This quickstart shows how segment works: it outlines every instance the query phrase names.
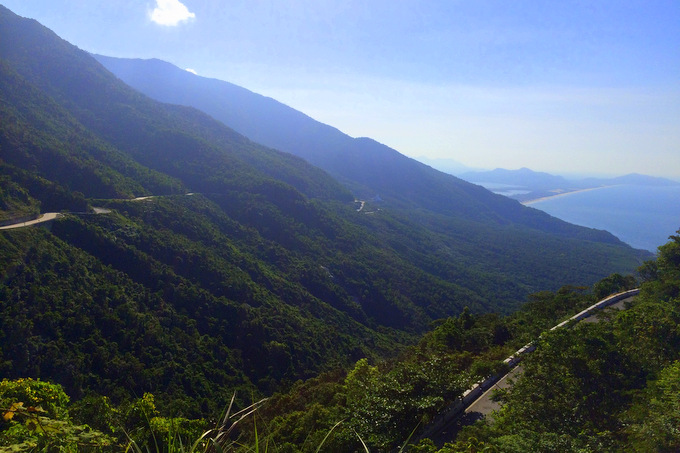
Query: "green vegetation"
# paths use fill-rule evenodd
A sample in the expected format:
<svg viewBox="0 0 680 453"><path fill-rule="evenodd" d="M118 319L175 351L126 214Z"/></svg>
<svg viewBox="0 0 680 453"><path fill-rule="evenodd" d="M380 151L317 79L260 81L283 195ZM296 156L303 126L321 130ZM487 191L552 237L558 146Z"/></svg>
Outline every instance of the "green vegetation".
<svg viewBox="0 0 680 453"><path fill-rule="evenodd" d="M59 385L32 379L19 379L11 381L5 379L0 382L0 412L2 416L0 436L0 451L22 452L27 451L98 451L113 444L111 438L85 425L75 425L69 414L69 398Z"/></svg>
<svg viewBox="0 0 680 453"><path fill-rule="evenodd" d="M457 398L472 381L503 369L500 360L564 317L593 302L594 294L568 284L596 284L594 293L605 293L632 282L611 272L627 274L640 264L641 255L604 233L568 226L551 232L552 221L525 209L507 205L462 182L445 195L447 208L436 212L397 200L358 214L349 191L322 171L293 156L259 146L196 110L157 103L123 85L90 57L32 21L20 19L0 5L0 214L5 218L48 211L68 212L45 228L4 229L0 234L0 375L1 441L5 447L50 451L194 448L225 432L218 416L236 393L233 407L244 408L268 395L274 395L232 433L246 446L259 444L283 451L381 449L398 446ZM613 339L638 352L627 361L655 360L641 374L606 377L615 385L639 385L645 379L659 381L647 389L671 422L674 416L665 395L672 392L673 367L665 370L672 355L660 347L674 341L670 320L647 332L634 316L612 333L598 332L602 339ZM642 271L650 304L675 289L671 255L663 254L657 264L647 263ZM615 369L619 355L608 349L600 364L589 368L589 380ZM646 354L644 341L624 343L624 334L636 337L641 328L655 354ZM641 426L630 434L664 430L662 422ZM632 421L646 416L641 410L629 413ZM657 314L674 320L672 308ZM107 207L107 213L95 214L92 207ZM145 200L131 200L139 195L155 195ZM572 396L580 381L570 381ZM481 427L478 442L488 442Z"/></svg>
<svg viewBox="0 0 680 453"><path fill-rule="evenodd" d="M373 451L388 451L403 445L413 433L416 437L437 414L453 403L476 381L505 370L502 360L542 332L594 302L594 297L582 288L566 287L555 293L543 292L535 296L517 313L504 318L494 314L475 315L466 310L457 317L439 320L417 345L403 351L399 357L372 365L364 358L347 372L327 373L309 381L296 383L288 392L274 395L258 413L259 425L266 426L278 452L312 452L316 444L338 421L342 420L326 442L329 451L356 451L362 449L362 441ZM415 442L423 448L432 443L428 439ZM416 447L408 446L406 451Z"/></svg>
<svg viewBox="0 0 680 453"><path fill-rule="evenodd" d="M332 175L350 187L357 197L366 200L380 199L379 206L411 213L417 210L416 222L429 222L435 218L475 220L479 224L491 224L494 235L499 235L498 226L518 225L567 238L576 238L615 244L619 241L608 232L578 227L559 220L535 209L528 209L505 197L492 194L478 186L469 184L455 177L441 173L369 138L352 138L331 126L323 124L283 104L227 82L195 76L171 64L155 59L148 60L115 58L95 55L96 59L123 81L151 98L164 102L195 107L257 142L301 157ZM449 230L459 225L448 224Z"/></svg>
<svg viewBox="0 0 680 453"><path fill-rule="evenodd" d="M53 222L50 231L3 231L0 241L0 299L12 302L0 305L0 369L7 378L30 376L60 383L70 396L78 399L93 392L105 394L116 404L147 392L158 393L159 408L181 408L185 417L218 410L234 389L268 393L323 371L347 367L364 357L373 360L394 356L407 345L414 344L433 320L459 314L467 305L473 313L514 310L531 292L565 283L592 283L613 271L632 270L638 263L638 254L626 246L609 242L585 241L510 224L433 215L387 207L371 215L356 212L349 192L324 172L291 155L260 147L196 110L154 102L124 85L91 58L34 22L21 19L0 8L0 30L0 50L0 150L0 175L12 194L6 205L77 213ZM110 214L89 214L91 206L108 206ZM150 194L158 196L138 203L122 199ZM473 200L451 198L451 202L473 206Z"/></svg>
<svg viewBox="0 0 680 453"><path fill-rule="evenodd" d="M524 373L510 390L499 395L504 407L487 423L482 423L464 430L454 448L441 452L458 451L473 440L480 450L485 447L502 452L541 451L615 451L670 452L680 450L680 402L678 390L680 381L680 259L680 236L672 236L669 243L659 248L659 259L644 265L648 278L642 285L640 294L630 308L612 316L609 322L583 325L576 329L555 331L542 336L537 349L523 364Z"/></svg>
<svg viewBox="0 0 680 453"><path fill-rule="evenodd" d="M40 212L40 203L29 195L26 190L19 185L11 181L9 177L5 176L0 176L0 226L4 222L12 222L13 219L24 219L38 216Z"/></svg>
<svg viewBox="0 0 680 453"><path fill-rule="evenodd" d="M231 418L215 418L220 409L203 412L207 419L178 416L182 410L169 404L157 409L156 401L165 399L161 393L123 400L117 404L95 393L71 403L59 385L26 379L4 380L0 386L0 405L5 415L0 434L3 445L62 446L64 451L111 451L126 445L136 451L207 451L217 439L231 451L265 451L290 452L325 451L384 451L401 447L405 451L441 453L483 451L675 451L680 446L678 386L680 375L680 303L680 236L673 236L670 243L660 248L658 261L646 263L641 293L627 310L610 314L606 322L581 324L576 328L547 332L548 328L594 302L596 296L582 288L566 287L554 293L539 292L516 313L506 317L490 314L476 315L465 309L459 316L438 321L420 341L393 359L374 363L362 358L346 371L338 369L295 384ZM504 406L495 416L466 428L442 447L436 447L430 439L416 439L423 427L478 379L504 370L501 360L542 331L537 350L523 361L524 372L511 389L498 395ZM616 281L615 291L626 289L633 281L614 274L595 285L595 290ZM234 404L249 405L231 400L229 414ZM39 426L54 426L43 432Z"/></svg>
<svg viewBox="0 0 680 453"><path fill-rule="evenodd" d="M457 313L467 304L473 310L512 310L531 293L544 289L556 290L565 284L591 284L613 272L628 273L640 264L642 256L607 233L573 226L451 177L423 170L402 172L403 156L395 160L383 152L386 161L377 167L392 168L394 174L377 176L365 165L356 165L365 174L362 179L419 190L417 200L394 192L375 215L357 215L350 207L354 197L328 174L294 156L259 146L197 110L156 103L121 83L90 56L63 41L35 22L20 19L4 8L0 18L2 41L13 45L0 46L0 95L3 121L0 125L0 157L5 165L0 170L42 203L41 210L82 210L82 197L47 203L52 194L82 194L85 199L161 195L195 192L223 199L217 203L239 222L261 230L266 227L271 240L275 224L260 226L260 215L270 214L258 206L263 199L287 214L287 210L313 200L344 219L358 235L372 234L402 260L416 265L421 271L455 285L458 299L473 299L439 308L443 295L420 303L439 311L435 318ZM277 235L303 234L306 223L320 221L309 211ZM345 234L346 225L332 225L333 234L346 240L355 234ZM236 198L245 211L228 210ZM351 165L356 156L341 156L344 165ZM51 183L53 189L45 192L43 181ZM328 245L341 250L343 242ZM387 164L393 161L399 163L396 169ZM367 270L354 267L356 275Z"/></svg>

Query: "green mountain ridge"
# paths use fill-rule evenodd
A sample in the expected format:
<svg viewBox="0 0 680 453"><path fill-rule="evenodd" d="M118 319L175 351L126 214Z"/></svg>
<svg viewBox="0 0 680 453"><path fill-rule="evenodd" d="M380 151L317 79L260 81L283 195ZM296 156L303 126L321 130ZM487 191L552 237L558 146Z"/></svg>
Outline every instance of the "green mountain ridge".
<svg viewBox="0 0 680 453"><path fill-rule="evenodd" d="M300 156L323 169L345 184L361 198L368 200L377 196L390 206L397 209L426 211L436 214L502 224L514 223L542 231L567 237L587 238L595 241L616 242L616 239L606 233L583 229L551 217L540 211L526 207L448 174L440 172L369 138L353 138L332 127L319 122L279 102L230 83L198 76L161 60L124 59L95 55L95 58L125 82L149 96L160 101L195 107L207 113L257 142Z"/></svg>
<svg viewBox="0 0 680 453"><path fill-rule="evenodd" d="M164 405L192 415L221 407L234 387L265 393L323 370L346 366L361 358L393 355L427 329L433 320L461 312L467 306L474 311L511 310L524 301L528 293L569 283L592 283L611 273L632 271L646 255L627 247L608 234L572 226L498 200L479 187L451 180L427 191L458 184L460 189L440 196L451 200L446 211L432 212L394 198L390 205L368 202L366 212L357 212L351 192L325 172L296 156L259 145L196 109L153 101L122 83L85 52L72 46L35 21L23 19L0 6L0 178L3 182L3 206L86 212L90 206L108 206L110 214L63 216L46 229L22 229L0 232L0 374L9 378L28 376L59 381L75 399L96 391L120 400L151 391L163 393ZM493 205L497 202L527 217L522 221L509 221ZM119 200L141 195L162 195L143 201ZM558 226L553 234L539 228L545 223ZM491 208L475 202L477 195L487 200Z"/></svg>

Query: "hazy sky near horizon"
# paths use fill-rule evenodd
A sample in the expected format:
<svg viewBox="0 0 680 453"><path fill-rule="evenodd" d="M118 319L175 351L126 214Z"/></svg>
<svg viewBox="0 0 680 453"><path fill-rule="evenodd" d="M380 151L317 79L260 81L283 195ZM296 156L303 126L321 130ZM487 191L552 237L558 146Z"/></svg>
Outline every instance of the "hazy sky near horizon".
<svg viewBox="0 0 680 453"><path fill-rule="evenodd" d="M0 0L3 5L20 15L36 19L68 41L87 51L116 57L159 58L203 76L225 80L276 99L353 136L369 136L411 157L449 158L475 168L528 168L555 173L621 174L635 172L680 179L680 1L674 0L343 0L55 0Z"/></svg>

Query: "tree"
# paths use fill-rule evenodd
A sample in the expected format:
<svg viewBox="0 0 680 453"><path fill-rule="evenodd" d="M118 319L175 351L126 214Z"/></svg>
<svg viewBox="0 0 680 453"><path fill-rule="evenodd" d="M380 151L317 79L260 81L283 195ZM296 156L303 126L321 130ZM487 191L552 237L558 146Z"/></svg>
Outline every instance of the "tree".
<svg viewBox="0 0 680 453"><path fill-rule="evenodd" d="M658 379L650 384L640 400L628 413L634 421L627 430L630 436L631 445L635 451L644 452L675 452L680 451L680 361L675 361L661 372Z"/></svg>
<svg viewBox="0 0 680 453"><path fill-rule="evenodd" d="M603 279L594 285L594 291L595 295L598 299L602 299L612 294L623 291L635 288L636 284L634 277L630 276L623 276L617 273L615 273Z"/></svg>
<svg viewBox="0 0 680 453"><path fill-rule="evenodd" d="M69 398L60 385L38 380L20 378L15 380L4 379L0 384L0 412L2 416L0 423L0 446L8 447L8 451L51 451L74 452L100 449L112 444L112 439L100 432L92 429L86 425L76 425L71 420L68 411Z"/></svg>

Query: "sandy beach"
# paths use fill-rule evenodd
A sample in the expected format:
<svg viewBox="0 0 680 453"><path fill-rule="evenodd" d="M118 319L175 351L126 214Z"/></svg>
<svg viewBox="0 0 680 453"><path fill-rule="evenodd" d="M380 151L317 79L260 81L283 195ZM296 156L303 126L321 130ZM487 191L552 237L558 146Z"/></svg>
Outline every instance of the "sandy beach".
<svg viewBox="0 0 680 453"><path fill-rule="evenodd" d="M605 188L613 186L611 185L607 185L605 186L601 186L589 188L573 190L557 193L554 195L547 196L521 202L524 205L528 205L546 200L573 194L581 192L585 192Z"/></svg>

